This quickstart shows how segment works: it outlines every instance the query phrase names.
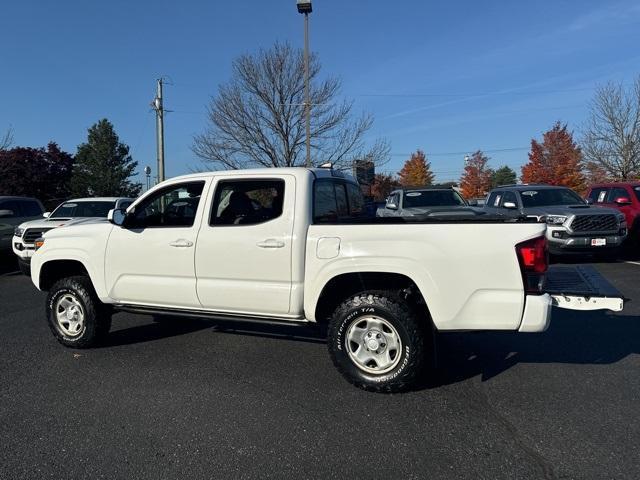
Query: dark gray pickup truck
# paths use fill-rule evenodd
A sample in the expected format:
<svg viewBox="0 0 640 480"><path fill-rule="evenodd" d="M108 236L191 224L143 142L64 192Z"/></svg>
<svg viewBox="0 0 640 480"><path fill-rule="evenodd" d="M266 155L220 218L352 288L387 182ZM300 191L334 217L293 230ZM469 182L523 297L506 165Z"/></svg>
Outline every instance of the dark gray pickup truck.
<svg viewBox="0 0 640 480"><path fill-rule="evenodd" d="M627 235L627 226L624 215L614 209L598 207L589 205L576 193L569 188L542 184L522 184L516 185L501 186L490 192L484 208L487 213L518 217L522 216L535 217L547 223L547 236L549 252L553 254L580 253L599 253L614 254Z"/></svg>
<svg viewBox="0 0 640 480"><path fill-rule="evenodd" d="M461 195L453 187L443 186L425 186L421 187L406 187L392 191L387 199L385 206L377 210L376 217L403 217L426 216L472 216L485 214L481 209L471 207Z"/></svg>

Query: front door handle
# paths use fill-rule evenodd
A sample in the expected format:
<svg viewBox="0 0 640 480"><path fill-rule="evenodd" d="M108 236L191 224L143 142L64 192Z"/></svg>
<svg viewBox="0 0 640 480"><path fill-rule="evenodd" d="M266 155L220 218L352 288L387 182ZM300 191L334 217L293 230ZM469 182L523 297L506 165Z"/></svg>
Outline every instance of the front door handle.
<svg viewBox="0 0 640 480"><path fill-rule="evenodd" d="M193 242L183 239L178 239L168 244L173 247L184 248L192 247L193 246Z"/></svg>
<svg viewBox="0 0 640 480"><path fill-rule="evenodd" d="M267 239L256 243L256 245L261 248L281 248L285 246L285 243L282 241L274 239Z"/></svg>

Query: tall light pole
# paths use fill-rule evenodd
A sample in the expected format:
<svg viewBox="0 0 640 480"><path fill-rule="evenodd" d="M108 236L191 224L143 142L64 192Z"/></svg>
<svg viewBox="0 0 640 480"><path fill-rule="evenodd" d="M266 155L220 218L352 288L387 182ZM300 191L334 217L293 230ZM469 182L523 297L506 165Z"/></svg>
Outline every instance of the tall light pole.
<svg viewBox="0 0 640 480"><path fill-rule="evenodd" d="M304 85L305 107L306 137L306 167L311 167L310 118L310 106L309 73L309 36L308 31L309 19L309 15L312 11L312 5L311 0L297 0L297 8L299 13L304 14Z"/></svg>
<svg viewBox="0 0 640 480"><path fill-rule="evenodd" d="M156 111L156 123L157 145L157 167L158 183L164 181L165 177L164 148L164 119L163 96L163 79L159 78L157 81L157 94L151 104L152 108Z"/></svg>

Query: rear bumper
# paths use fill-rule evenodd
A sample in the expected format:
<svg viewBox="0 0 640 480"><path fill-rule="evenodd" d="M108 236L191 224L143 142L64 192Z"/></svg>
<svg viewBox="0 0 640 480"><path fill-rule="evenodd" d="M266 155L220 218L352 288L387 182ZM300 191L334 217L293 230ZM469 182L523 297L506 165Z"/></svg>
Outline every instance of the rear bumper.
<svg viewBox="0 0 640 480"><path fill-rule="evenodd" d="M548 293L541 295L527 295L525 298L525 307L521 323L518 331L531 333L540 332L544 332L550 324L552 308L552 298Z"/></svg>

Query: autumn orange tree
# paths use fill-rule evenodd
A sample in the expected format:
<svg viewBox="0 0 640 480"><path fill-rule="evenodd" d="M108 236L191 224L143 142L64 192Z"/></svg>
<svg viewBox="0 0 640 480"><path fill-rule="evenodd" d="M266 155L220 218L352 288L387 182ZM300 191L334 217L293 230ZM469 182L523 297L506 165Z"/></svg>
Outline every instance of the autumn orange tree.
<svg viewBox="0 0 640 480"><path fill-rule="evenodd" d="M478 150L466 161L465 168L460 180L460 186L462 193L465 198L472 198L483 197L491 188L491 184L493 172L487 165L489 158L482 151Z"/></svg>
<svg viewBox="0 0 640 480"><path fill-rule="evenodd" d="M572 132L568 132L567 125L557 121L552 128L543 134L542 143L532 139L529 155L529 162L522 167L522 183L543 183L566 186L580 192L585 189L585 180L582 170L582 156L580 148L574 140Z"/></svg>
<svg viewBox="0 0 640 480"><path fill-rule="evenodd" d="M376 174L372 183L370 193L376 201L383 201L389 196L390 192L400 186L400 182L395 176L387 174Z"/></svg>
<svg viewBox="0 0 640 480"><path fill-rule="evenodd" d="M434 180L434 175L431 169L431 165L429 161L427 161L425 154L422 150L418 149L405 163L400 172L398 171L399 181L402 186L417 186L432 185Z"/></svg>

